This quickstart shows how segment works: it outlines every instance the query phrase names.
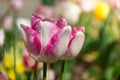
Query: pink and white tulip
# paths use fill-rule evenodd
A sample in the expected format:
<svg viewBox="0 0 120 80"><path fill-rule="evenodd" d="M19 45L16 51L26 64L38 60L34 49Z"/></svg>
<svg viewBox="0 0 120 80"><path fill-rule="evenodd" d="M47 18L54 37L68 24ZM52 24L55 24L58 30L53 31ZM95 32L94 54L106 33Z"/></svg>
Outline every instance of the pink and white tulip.
<svg viewBox="0 0 120 80"><path fill-rule="evenodd" d="M36 65L37 66L35 61L30 55L29 57L29 52L28 54L27 50L24 50L23 53L23 62L26 69L26 70L30 71L35 70Z"/></svg>
<svg viewBox="0 0 120 80"><path fill-rule="evenodd" d="M72 30L71 38L69 42L68 49L66 53L63 57L62 59L65 60L69 60L75 58L79 53L82 47L85 40L84 29L84 27L74 27Z"/></svg>
<svg viewBox="0 0 120 80"><path fill-rule="evenodd" d="M20 11L24 8L25 4L25 0L10 0L10 4L12 9L16 11Z"/></svg>
<svg viewBox="0 0 120 80"><path fill-rule="evenodd" d="M0 80L9 80L8 76L4 73L0 71Z"/></svg>
<svg viewBox="0 0 120 80"><path fill-rule="evenodd" d="M47 19L43 19L35 15L33 17L32 15L31 25L33 26L29 27L27 26L22 24L22 26L21 24L23 30L25 31L23 32L22 32L24 39L25 45L28 51L33 58L38 61L45 62L54 62L60 59L65 53L67 49L69 42L71 31L71 27L67 25L67 23L64 19L60 19L56 21L52 21Z"/></svg>

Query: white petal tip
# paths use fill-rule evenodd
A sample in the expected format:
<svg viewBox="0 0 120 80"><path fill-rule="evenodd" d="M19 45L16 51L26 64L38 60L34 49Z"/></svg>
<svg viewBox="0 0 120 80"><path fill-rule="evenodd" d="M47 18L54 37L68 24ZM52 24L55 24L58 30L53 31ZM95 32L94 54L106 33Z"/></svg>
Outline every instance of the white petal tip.
<svg viewBox="0 0 120 80"><path fill-rule="evenodd" d="M76 34L76 36L84 36L84 33L80 31L79 30Z"/></svg>
<svg viewBox="0 0 120 80"><path fill-rule="evenodd" d="M72 31L71 26L68 26L64 27L64 30L67 31L71 31L71 29Z"/></svg>

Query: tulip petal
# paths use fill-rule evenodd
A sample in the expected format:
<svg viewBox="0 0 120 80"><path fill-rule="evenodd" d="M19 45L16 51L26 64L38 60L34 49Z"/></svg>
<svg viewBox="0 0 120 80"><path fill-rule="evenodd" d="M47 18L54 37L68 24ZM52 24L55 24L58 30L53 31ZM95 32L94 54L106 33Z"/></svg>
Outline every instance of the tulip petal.
<svg viewBox="0 0 120 80"><path fill-rule="evenodd" d="M83 45L85 38L84 33L80 31L78 32L77 32L75 37L72 39L71 40L68 47L69 47L67 54L68 55L70 55L70 58L73 58L77 56L81 49ZM68 56L68 58L69 58L69 57Z"/></svg>
<svg viewBox="0 0 120 80"><path fill-rule="evenodd" d="M53 35L53 36L50 40L46 48L46 56L54 55L54 49L55 49L59 39L60 33L60 31L57 32L57 33Z"/></svg>
<svg viewBox="0 0 120 80"><path fill-rule="evenodd" d="M56 24L58 28L62 28L68 25L67 24L67 23L65 19L61 18L62 19L57 20Z"/></svg>
<svg viewBox="0 0 120 80"><path fill-rule="evenodd" d="M80 31L84 33L85 30L83 26L79 27L76 27L72 28L72 35L75 36L78 31Z"/></svg>
<svg viewBox="0 0 120 80"><path fill-rule="evenodd" d="M31 25L33 25L38 22L43 20L41 19L43 18L38 17L37 15L33 15L31 21ZM33 26L32 26L33 28L35 27Z"/></svg>
<svg viewBox="0 0 120 80"><path fill-rule="evenodd" d="M48 43L50 39L58 30L58 28L57 30L55 26L57 26L51 23L52 22L45 21L41 21L39 24L39 31L38 32L43 46L45 48Z"/></svg>
<svg viewBox="0 0 120 80"><path fill-rule="evenodd" d="M18 28L21 33L23 37L24 42L27 42L27 34L24 28L24 27L28 27L28 26L21 24L20 26L22 27L18 27Z"/></svg>
<svg viewBox="0 0 120 80"><path fill-rule="evenodd" d="M39 36L35 31L28 27L23 25L21 25L26 34L26 40L25 44L31 56L37 60L38 56L39 54L40 56L41 46L42 48L41 43ZM35 56L36 56L36 57L35 58Z"/></svg>
<svg viewBox="0 0 120 80"><path fill-rule="evenodd" d="M50 60L52 59L52 61L57 60L64 55L67 49L68 44L69 42L71 31L71 27L69 26L65 27L64 27L63 31L61 33L59 32L58 32L51 38L50 43L49 42L46 48L46 55L48 58L48 60L50 56L51 59ZM53 58L51 58L52 56Z"/></svg>
<svg viewBox="0 0 120 80"><path fill-rule="evenodd" d="M56 46L56 54L54 54L58 56L57 57L62 55L66 53L64 52L66 52L69 41L70 40L71 28L70 26L66 26L68 27L64 27L62 32L59 38L59 40Z"/></svg>
<svg viewBox="0 0 120 80"><path fill-rule="evenodd" d="M31 28L37 32L38 32L39 28L39 22L43 20L43 19L37 16L38 15L33 15L31 21L31 26L32 24Z"/></svg>

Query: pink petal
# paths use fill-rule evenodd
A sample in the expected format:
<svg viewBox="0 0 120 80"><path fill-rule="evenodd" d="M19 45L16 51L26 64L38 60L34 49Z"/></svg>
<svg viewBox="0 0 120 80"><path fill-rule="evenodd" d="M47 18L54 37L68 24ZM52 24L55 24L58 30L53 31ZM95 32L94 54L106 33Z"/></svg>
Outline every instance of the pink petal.
<svg viewBox="0 0 120 80"><path fill-rule="evenodd" d="M83 45L85 38L85 36L83 32L78 31L74 37L75 38L72 38L69 44L67 54L66 52L65 56L62 58L66 60L67 59L72 59L78 55Z"/></svg>
<svg viewBox="0 0 120 80"><path fill-rule="evenodd" d="M56 25L51 22L47 21L40 21L38 26L37 29L37 33L39 34L43 47L47 47L46 46L53 35L59 30L56 26Z"/></svg>
<svg viewBox="0 0 120 80"><path fill-rule="evenodd" d="M37 15L33 15L31 21L32 29L36 30L35 29L35 24L36 26L38 22L42 21L42 18L38 17Z"/></svg>
<svg viewBox="0 0 120 80"><path fill-rule="evenodd" d="M32 29L37 31L37 30L39 26L40 21L44 22L45 21L52 23L50 24L55 24L55 21L51 20L47 18L43 19L40 17L36 15L33 15L31 21Z"/></svg>
<svg viewBox="0 0 120 80"><path fill-rule="evenodd" d="M83 26L79 27L76 27L72 28L72 34L71 38L73 38L76 34L79 30L80 31L84 33L84 29L85 30Z"/></svg>
<svg viewBox="0 0 120 80"><path fill-rule="evenodd" d="M50 58L50 61L56 61L62 57L65 53L66 52L70 37L71 31L71 27L65 27L61 33L59 32L56 33L51 39L46 48L46 55L49 60Z"/></svg>
<svg viewBox="0 0 120 80"><path fill-rule="evenodd" d="M53 36L50 40L46 48L46 56L50 56L54 55L54 50L58 42L60 34L60 31L57 32L57 33L53 35Z"/></svg>
<svg viewBox="0 0 120 80"><path fill-rule="evenodd" d="M23 59L24 65L26 69L26 70L30 71L31 70L35 70L35 68L34 68L36 65L35 60L31 57L27 51L28 50L24 50L23 53Z"/></svg>
<svg viewBox="0 0 120 80"><path fill-rule="evenodd" d="M72 33L76 33L78 31L84 32L84 27L82 26L80 27L73 27L72 29Z"/></svg>
<svg viewBox="0 0 120 80"><path fill-rule="evenodd" d="M35 31L30 28L23 25L22 26L22 27L26 34L26 42L25 43L28 50L30 54L36 56L34 57L38 57L39 54L40 56L41 46L42 48L41 43L39 36ZM33 57L33 56L32 55L32 57Z"/></svg>
<svg viewBox="0 0 120 80"><path fill-rule="evenodd" d="M22 29L24 30L27 35L30 34L34 34L36 32L29 27L25 25L21 24Z"/></svg>
<svg viewBox="0 0 120 80"><path fill-rule="evenodd" d="M69 26L65 27L64 27L60 35L59 40L56 46L56 54L57 52L56 56L59 57L64 55L67 49L70 38L71 31L71 27Z"/></svg>
<svg viewBox="0 0 120 80"><path fill-rule="evenodd" d="M67 23L65 19L62 18L58 20L57 21L56 23L57 27L62 28L68 25L67 24Z"/></svg>

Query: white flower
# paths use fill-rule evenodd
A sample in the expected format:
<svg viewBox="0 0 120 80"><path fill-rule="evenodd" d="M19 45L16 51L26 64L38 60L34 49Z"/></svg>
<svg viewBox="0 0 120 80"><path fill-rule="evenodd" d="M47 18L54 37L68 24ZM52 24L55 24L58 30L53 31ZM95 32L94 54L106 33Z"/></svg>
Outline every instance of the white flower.
<svg viewBox="0 0 120 80"><path fill-rule="evenodd" d="M79 2L82 12L90 12L94 9L95 5L95 0L79 0Z"/></svg>
<svg viewBox="0 0 120 80"><path fill-rule="evenodd" d="M77 23L78 20L80 15L81 11L80 7L78 5L68 1L64 1L60 3L59 2L57 10L60 11L58 13L63 17L66 19L67 19L68 23L73 24Z"/></svg>

